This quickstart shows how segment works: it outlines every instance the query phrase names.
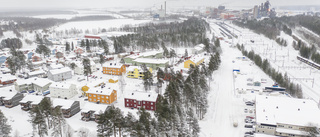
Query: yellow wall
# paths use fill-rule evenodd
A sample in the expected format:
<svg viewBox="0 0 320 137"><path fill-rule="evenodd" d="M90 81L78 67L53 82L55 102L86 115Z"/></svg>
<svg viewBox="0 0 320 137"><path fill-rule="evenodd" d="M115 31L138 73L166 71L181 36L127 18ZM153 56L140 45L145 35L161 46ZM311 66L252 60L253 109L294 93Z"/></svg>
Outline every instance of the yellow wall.
<svg viewBox="0 0 320 137"><path fill-rule="evenodd" d="M109 79L109 83L117 83L119 81L117 80Z"/></svg>
<svg viewBox="0 0 320 137"><path fill-rule="evenodd" d="M202 59L196 63L190 60L185 61L184 64L184 68L190 68L190 64L191 64L195 65L193 66L198 65L204 62L204 58Z"/></svg>
<svg viewBox="0 0 320 137"><path fill-rule="evenodd" d="M141 73L138 68L135 68L134 71L130 71L127 73L127 77L130 78L143 78L144 75L142 70ZM149 68L149 70L152 74L152 68Z"/></svg>
<svg viewBox="0 0 320 137"><path fill-rule="evenodd" d="M92 102L96 102L100 101L100 103L109 104L110 104L117 100L117 92L116 90L112 90L114 91L110 94L112 95L105 95L90 93L88 93L88 101Z"/></svg>

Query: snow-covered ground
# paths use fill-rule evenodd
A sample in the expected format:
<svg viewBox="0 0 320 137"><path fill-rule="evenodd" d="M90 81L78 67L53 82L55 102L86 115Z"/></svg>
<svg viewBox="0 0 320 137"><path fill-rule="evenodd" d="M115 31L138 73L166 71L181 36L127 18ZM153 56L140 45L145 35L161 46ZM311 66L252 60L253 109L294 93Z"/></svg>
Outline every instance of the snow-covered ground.
<svg viewBox="0 0 320 137"><path fill-rule="evenodd" d="M109 28L117 28L122 27L126 25L134 26L139 24L146 23L150 22L152 20L143 20L125 19L112 19L112 20L94 21L87 21L69 22L61 25L54 29L56 30L56 31L73 29L73 28L85 30L89 30L96 29L100 28L100 29L104 28L108 29Z"/></svg>

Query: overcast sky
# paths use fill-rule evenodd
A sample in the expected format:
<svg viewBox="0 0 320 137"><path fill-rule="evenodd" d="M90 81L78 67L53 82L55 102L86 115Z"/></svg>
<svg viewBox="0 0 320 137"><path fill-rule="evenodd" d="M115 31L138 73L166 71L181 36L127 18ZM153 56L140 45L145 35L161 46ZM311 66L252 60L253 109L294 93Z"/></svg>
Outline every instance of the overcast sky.
<svg viewBox="0 0 320 137"><path fill-rule="evenodd" d="M149 8L155 6L160 6L165 0L0 0L0 8L3 9L63 9L70 8L74 9L79 8L97 8L118 7L134 7ZM223 5L232 7L237 6L242 6L251 7L259 4L266 1L264 0L167 0L167 7L175 7L180 6L178 7L203 6L211 6L215 7L219 5ZM270 0L272 7L282 6L287 5L320 5L320 0Z"/></svg>

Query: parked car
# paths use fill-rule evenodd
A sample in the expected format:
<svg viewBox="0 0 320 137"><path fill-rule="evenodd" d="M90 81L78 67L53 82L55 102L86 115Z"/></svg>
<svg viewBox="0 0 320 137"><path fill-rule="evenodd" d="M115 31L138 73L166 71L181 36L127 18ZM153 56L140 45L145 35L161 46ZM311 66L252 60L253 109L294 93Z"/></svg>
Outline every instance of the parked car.
<svg viewBox="0 0 320 137"><path fill-rule="evenodd" d="M248 111L248 109L244 109L244 112L247 113Z"/></svg>
<svg viewBox="0 0 320 137"><path fill-rule="evenodd" d="M253 125L251 124L247 124L243 127L248 128L253 128Z"/></svg>
<svg viewBox="0 0 320 137"><path fill-rule="evenodd" d="M251 131L248 132L245 132L245 135L253 135L255 133Z"/></svg>

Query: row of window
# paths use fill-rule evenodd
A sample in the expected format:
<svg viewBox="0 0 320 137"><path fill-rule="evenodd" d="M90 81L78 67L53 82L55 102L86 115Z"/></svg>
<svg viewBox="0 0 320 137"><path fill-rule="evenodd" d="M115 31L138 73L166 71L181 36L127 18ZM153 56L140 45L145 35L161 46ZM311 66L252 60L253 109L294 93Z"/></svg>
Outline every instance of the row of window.
<svg viewBox="0 0 320 137"><path fill-rule="evenodd" d="M98 96L89 94L89 97L98 97L99 100L101 98L99 97L104 98L106 97L107 100L109 97L110 96L102 96L104 95Z"/></svg>
<svg viewBox="0 0 320 137"><path fill-rule="evenodd" d="M94 99L92 100L90 97L89 101L92 101L96 102L98 100ZM103 103L105 103L105 101L103 100L100 101ZM107 103L109 103L108 99L106 102Z"/></svg>
<svg viewBox="0 0 320 137"><path fill-rule="evenodd" d="M129 102L128 104L127 102L126 107L130 107ZM143 107L143 108L148 109L150 107L146 106L148 107L144 106ZM152 105L150 108L151 109L153 109ZM135 103L134 106L135 107L137 107Z"/></svg>
<svg viewBox="0 0 320 137"><path fill-rule="evenodd" d="M126 99L126 102L130 102L130 100L128 99ZM147 101L143 101L142 100L143 104L146 104L146 102ZM150 103L152 105L153 105L153 102L150 102L152 103L148 102L147 103L147 104ZM135 100L132 102L136 103L137 101ZM139 100L138 103L140 105L141 100L140 102ZM132 100L131 99L131 101L132 101Z"/></svg>

